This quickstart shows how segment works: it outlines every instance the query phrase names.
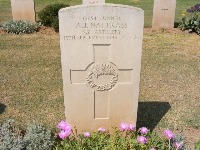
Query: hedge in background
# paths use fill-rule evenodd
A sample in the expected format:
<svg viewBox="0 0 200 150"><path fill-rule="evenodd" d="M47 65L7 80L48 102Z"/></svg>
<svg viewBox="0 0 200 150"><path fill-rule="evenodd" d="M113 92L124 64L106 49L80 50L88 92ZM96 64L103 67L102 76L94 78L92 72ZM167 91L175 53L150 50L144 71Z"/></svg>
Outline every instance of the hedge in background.
<svg viewBox="0 0 200 150"><path fill-rule="evenodd" d="M47 6L41 11L38 14L38 16L42 24L45 26L53 27L55 31L59 32L57 31L59 31L59 27L58 12L61 8L68 7L70 6L65 4L60 4L56 3L55 4L51 4Z"/></svg>

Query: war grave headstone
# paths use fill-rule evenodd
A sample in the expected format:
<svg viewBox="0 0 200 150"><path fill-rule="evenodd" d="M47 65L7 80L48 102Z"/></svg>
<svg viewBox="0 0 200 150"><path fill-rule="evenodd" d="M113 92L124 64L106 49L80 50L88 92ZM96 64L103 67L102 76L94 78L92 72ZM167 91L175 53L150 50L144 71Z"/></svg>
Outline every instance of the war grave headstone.
<svg viewBox="0 0 200 150"><path fill-rule="evenodd" d="M35 22L35 11L34 0L11 0L12 13L13 19L14 20L24 20L32 22Z"/></svg>
<svg viewBox="0 0 200 150"><path fill-rule="evenodd" d="M82 0L82 4L86 5L91 4L105 4L105 0Z"/></svg>
<svg viewBox="0 0 200 150"><path fill-rule="evenodd" d="M176 0L154 0L153 18L152 25L153 28L160 28L167 29L174 28L175 11L176 7Z"/></svg>
<svg viewBox="0 0 200 150"><path fill-rule="evenodd" d="M132 123L136 126L139 89L141 62L144 19L144 13L142 9L129 6L109 4L105 4L103 5L82 5L61 9L59 12L59 22L61 55L62 71L64 94L65 111L66 119L72 126L75 126L80 131L88 129L91 130L97 130L98 127L102 126L109 130L112 126L117 126L122 122Z"/></svg>

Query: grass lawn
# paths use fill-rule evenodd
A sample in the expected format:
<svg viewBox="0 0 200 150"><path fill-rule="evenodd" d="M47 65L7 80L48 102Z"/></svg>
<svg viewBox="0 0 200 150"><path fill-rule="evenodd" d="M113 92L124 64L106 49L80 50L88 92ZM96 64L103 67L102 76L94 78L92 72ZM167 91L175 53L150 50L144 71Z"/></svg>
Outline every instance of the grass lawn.
<svg viewBox="0 0 200 150"><path fill-rule="evenodd" d="M60 61L59 36L57 33L46 35L47 34L36 33L38 34L26 35L17 35L1 34L0 39L1 43L0 44L0 83L1 81L0 92L1 99L0 103L6 105L6 110L0 115L1 121L10 117L14 118L22 125L32 120L36 120L53 128L59 120L64 119L64 109L62 87L61 66ZM140 101L144 102L148 102L152 101L157 102L168 102L171 107L157 125L160 127L180 127L189 126L197 128L200 128L200 115L199 111L200 103L200 95L199 91L200 79L200 58L199 60L200 54L199 48L200 44L200 37L194 34L157 33L146 32L144 36L143 47L142 66L140 90ZM140 120L146 121L144 125L151 127L153 118L149 119L144 117L147 115L150 113L157 115L155 110L148 110L151 112L146 112L144 110L139 110L144 113L143 118L137 118ZM148 109L148 105L147 107L142 109ZM163 108L157 108L162 110Z"/></svg>
<svg viewBox="0 0 200 150"><path fill-rule="evenodd" d="M143 44L142 66L140 88L140 95L139 99L141 104L147 105L141 105L138 115L138 125L153 128L154 126L164 128L182 129L187 127L200 129L200 77L200 36L193 34L182 33L177 30L173 31L152 31L145 29ZM64 113L63 93L62 84L59 39L59 33L50 32L49 34L36 33L29 35L13 35L0 33L0 98L0 123L9 118L14 118L18 124L22 127L29 122L34 120L53 129L59 121L65 118ZM153 0L115 0L114 3L126 4L143 8L145 11L145 26L151 26L153 2ZM11 19L10 1L6 0L0 0L0 24ZM197 3L200 0L177 0L177 20L182 10ZM47 5L56 1L45 0L45 2L40 0L35 0L37 12ZM81 0L69 0L65 2L71 5L80 4ZM108 0L109 3L113 3L113 0ZM64 0L58 0L58 2L64 2ZM152 106L148 106L150 103ZM157 105L159 103L162 105Z"/></svg>

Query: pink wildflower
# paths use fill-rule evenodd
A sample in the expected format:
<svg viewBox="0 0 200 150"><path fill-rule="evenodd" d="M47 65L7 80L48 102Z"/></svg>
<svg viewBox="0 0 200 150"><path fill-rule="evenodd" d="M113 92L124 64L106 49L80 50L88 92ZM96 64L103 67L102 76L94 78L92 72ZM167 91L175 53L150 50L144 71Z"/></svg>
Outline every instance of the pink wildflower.
<svg viewBox="0 0 200 150"><path fill-rule="evenodd" d="M144 136L140 136L137 138L137 142L140 144L144 144L148 141L147 140Z"/></svg>
<svg viewBox="0 0 200 150"><path fill-rule="evenodd" d="M147 134L148 133L148 129L146 127L142 127L139 129L141 134Z"/></svg>
<svg viewBox="0 0 200 150"><path fill-rule="evenodd" d="M84 137L90 137L90 133L88 132L84 132Z"/></svg>
<svg viewBox="0 0 200 150"><path fill-rule="evenodd" d="M65 139L66 138L71 134L71 130L61 130L58 134L58 135L61 139Z"/></svg>
<svg viewBox="0 0 200 150"><path fill-rule="evenodd" d="M128 125L127 123L123 123L123 121L120 125L120 130L123 131L127 130L129 126Z"/></svg>
<svg viewBox="0 0 200 150"><path fill-rule="evenodd" d="M129 124L128 129L128 130L133 131L137 128L132 124Z"/></svg>
<svg viewBox="0 0 200 150"><path fill-rule="evenodd" d="M164 130L164 133L167 139L171 139L175 137L173 133L169 130L167 129L168 130Z"/></svg>
<svg viewBox="0 0 200 150"><path fill-rule="evenodd" d="M62 121L58 123L57 128L61 130L71 130L71 125L65 121Z"/></svg>
<svg viewBox="0 0 200 150"><path fill-rule="evenodd" d="M173 142L173 147L175 147L177 149L181 149L183 145L182 143L176 142L174 144Z"/></svg>
<svg viewBox="0 0 200 150"><path fill-rule="evenodd" d="M99 126L98 131L103 132L107 131L106 130L105 128L101 127L100 128Z"/></svg>

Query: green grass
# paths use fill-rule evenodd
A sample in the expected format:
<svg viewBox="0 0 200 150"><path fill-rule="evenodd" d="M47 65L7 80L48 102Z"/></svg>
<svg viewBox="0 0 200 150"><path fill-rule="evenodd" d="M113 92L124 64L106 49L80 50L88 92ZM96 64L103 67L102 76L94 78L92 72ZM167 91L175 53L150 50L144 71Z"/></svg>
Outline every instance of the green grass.
<svg viewBox="0 0 200 150"><path fill-rule="evenodd" d="M6 118L11 117L16 119L22 123L29 121L34 119L47 124L50 122L55 122L63 118L64 118L63 113L64 111L63 106L62 83L60 65L60 56L58 35L45 36L43 35L33 34L35 35L22 35L18 36L14 35L1 35L0 38L1 41L0 46L0 65L0 69L1 71L0 76L1 86L0 90L1 102L7 106L6 111L1 117ZM56 111L60 109L60 112Z"/></svg>
<svg viewBox="0 0 200 150"><path fill-rule="evenodd" d="M3 23L11 20L12 18L12 17L11 2L7 0L0 0L0 24L4 24Z"/></svg>
<svg viewBox="0 0 200 150"><path fill-rule="evenodd" d="M200 66L200 54L199 50L200 42L200 37L194 35L176 34L167 33L163 34L145 34L143 48L142 68L141 77L140 100L149 101L158 101L169 102L171 106L170 110L160 122L159 125L164 126L180 127L181 126L191 126L195 127L200 128L200 114L198 110L200 106L199 96L200 96L199 90L200 78L199 76L200 72L199 64Z"/></svg>
<svg viewBox="0 0 200 150"><path fill-rule="evenodd" d="M54 127L58 121L65 118L64 113L64 109L62 87L61 66L60 61L59 38L59 34L51 34L47 35L39 33L36 34L28 35L19 35L1 34L0 39L0 80L1 84L0 89L0 103L6 105L6 111L0 115L1 121L11 117L17 120L18 124L23 125L32 120L42 123L50 127ZM200 79L200 70L199 66L200 62L200 54L199 50L200 42L200 36L188 34L160 33L146 33L144 36L141 78L140 89L140 102L169 102L171 108L163 117L159 122L158 127L165 127L180 128L187 126L200 128L200 115L199 111L200 103L199 99L200 95L199 91ZM149 127L154 123L146 117L145 125ZM149 110L150 116L157 116L157 111ZM145 114L147 108L143 107L140 111ZM154 108L161 111L164 108ZM145 119L143 118L138 118L138 120Z"/></svg>
<svg viewBox="0 0 200 150"><path fill-rule="evenodd" d="M153 0L106 0L106 3L111 3L128 5L138 7L144 9L145 13L145 27L151 27L152 22L153 10ZM3 23L12 19L11 8L11 6L10 1L6 0L0 0L0 24L4 24ZM80 4L83 2L80 0L47 0L43 1L39 0L35 0L35 4L36 14L43 8L49 4L52 4L57 2L60 3L65 3L71 5L69 6ZM190 7L200 2L198 1L200 0L177 0L176 11L176 17L175 22L178 22L181 16L181 12L189 7ZM36 16L37 20L38 20L37 14Z"/></svg>

